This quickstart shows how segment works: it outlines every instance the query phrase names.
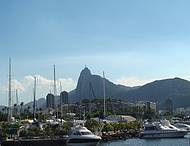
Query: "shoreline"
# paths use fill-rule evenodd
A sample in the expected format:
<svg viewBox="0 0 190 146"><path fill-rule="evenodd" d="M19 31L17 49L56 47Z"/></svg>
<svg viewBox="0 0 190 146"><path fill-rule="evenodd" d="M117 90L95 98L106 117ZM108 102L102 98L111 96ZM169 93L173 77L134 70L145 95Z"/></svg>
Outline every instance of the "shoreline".
<svg viewBox="0 0 190 146"><path fill-rule="evenodd" d="M115 140L124 140L132 138L138 138L139 132L140 131L125 131L121 132L117 132L109 133L111 132L106 133L102 133L102 137L101 135L102 138L102 141L106 141L104 142Z"/></svg>
<svg viewBox="0 0 190 146"><path fill-rule="evenodd" d="M37 137L25 138L21 137L17 139L10 139L3 141L1 145L0 146L61 146L66 145L67 139L67 137ZM101 143L109 142L117 140L123 140L135 138L138 138L138 132L136 131L126 131L120 132L119 131L114 133L115 132L102 133L101 139L102 137Z"/></svg>

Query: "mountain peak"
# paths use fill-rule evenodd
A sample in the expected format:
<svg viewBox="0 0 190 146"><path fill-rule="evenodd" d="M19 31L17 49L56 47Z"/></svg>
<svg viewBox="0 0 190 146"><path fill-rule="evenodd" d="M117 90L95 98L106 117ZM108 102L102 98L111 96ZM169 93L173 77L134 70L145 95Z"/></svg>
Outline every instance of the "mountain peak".
<svg viewBox="0 0 190 146"><path fill-rule="evenodd" d="M82 70L80 75L83 76L83 75L87 76L91 75L91 72L89 68L85 66L86 67Z"/></svg>
<svg viewBox="0 0 190 146"><path fill-rule="evenodd" d="M87 98L87 96L85 94L86 90L88 93L89 89L89 84L91 81L91 79L92 75L90 70L85 66L85 68L81 71L78 81L76 89L77 95L78 98L82 98L83 97Z"/></svg>

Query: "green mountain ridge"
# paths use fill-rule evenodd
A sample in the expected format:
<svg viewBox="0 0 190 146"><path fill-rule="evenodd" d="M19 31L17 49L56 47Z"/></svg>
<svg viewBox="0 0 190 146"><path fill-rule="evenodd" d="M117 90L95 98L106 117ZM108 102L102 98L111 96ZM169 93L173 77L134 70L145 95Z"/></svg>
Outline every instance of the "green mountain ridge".
<svg viewBox="0 0 190 146"><path fill-rule="evenodd" d="M132 87L127 87L123 85L117 85L111 82L107 79L105 79L105 86L106 98L110 98L119 99L125 100L129 102L134 102L142 100L156 102L159 109L164 109L165 100L169 98L173 101L174 107L174 108L179 107L190 107L190 82L186 80L179 78L173 78L169 79L157 80L142 86ZM72 90L69 94L69 101L70 103L74 103L79 101L83 99L103 98L103 78L100 76L91 74L91 71L86 67L81 71L76 89ZM46 101L43 97L43 99L39 99L37 102L38 108L42 108L44 109L46 105ZM32 107L33 102L28 102L30 103L25 104L25 108L29 106ZM56 97L56 101L58 101L58 97Z"/></svg>

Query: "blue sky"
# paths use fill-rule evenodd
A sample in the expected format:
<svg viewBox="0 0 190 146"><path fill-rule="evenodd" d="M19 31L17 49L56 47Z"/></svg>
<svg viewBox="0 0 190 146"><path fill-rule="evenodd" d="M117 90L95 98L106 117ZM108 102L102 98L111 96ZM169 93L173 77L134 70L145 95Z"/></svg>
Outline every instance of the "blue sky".
<svg viewBox="0 0 190 146"><path fill-rule="evenodd" d="M0 83L1 88L0 93L2 97L2 103L6 103L4 87L6 87L8 67L8 58L11 57L13 62L13 78L25 87L23 79L28 76L36 74L45 79L51 80L53 64L56 64L57 70L57 78L66 80L63 84L67 90L71 90L76 85L77 79L81 70L86 65L91 69L93 74L101 74L104 69L106 73L107 78L114 82L132 86L146 83L155 79L171 78L177 76L182 78L189 79L190 75L189 55L190 53L190 11L189 9L190 1L186 0L161 0L157 1L147 0L69 0L16 0L2 0L0 3L0 58L1 66L0 70L1 74ZM33 96L26 92L30 89L21 91L22 100L29 100L28 96ZM66 79L72 80L73 85L69 86ZM43 93L39 90L39 96L45 96L47 90Z"/></svg>

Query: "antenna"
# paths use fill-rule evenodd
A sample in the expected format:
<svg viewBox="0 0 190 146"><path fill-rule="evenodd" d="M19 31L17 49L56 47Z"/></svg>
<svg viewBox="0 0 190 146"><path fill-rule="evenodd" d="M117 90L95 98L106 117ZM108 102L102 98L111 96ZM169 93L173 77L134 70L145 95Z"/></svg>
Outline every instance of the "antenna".
<svg viewBox="0 0 190 146"><path fill-rule="evenodd" d="M57 93L56 88L56 76L55 63L54 65L54 97Z"/></svg>
<svg viewBox="0 0 190 146"><path fill-rule="evenodd" d="M103 71L103 91L104 103L104 112L103 110L104 114L103 112L105 118L106 113L105 100L105 75Z"/></svg>
<svg viewBox="0 0 190 146"><path fill-rule="evenodd" d="M18 98L18 89L16 89L16 101L17 107L19 103Z"/></svg>
<svg viewBox="0 0 190 146"><path fill-rule="evenodd" d="M60 80L60 94L62 91L62 84Z"/></svg>
<svg viewBox="0 0 190 146"><path fill-rule="evenodd" d="M54 96L55 98L57 94L56 83L56 74L55 63L54 66ZM58 119L58 105L60 104L57 104L56 109L56 116ZM54 98L54 100L55 100L55 99Z"/></svg>
<svg viewBox="0 0 190 146"><path fill-rule="evenodd" d="M88 110L89 114L88 112L89 116L91 113L91 89L90 91L91 87L91 83L89 81L89 112Z"/></svg>
<svg viewBox="0 0 190 146"><path fill-rule="evenodd" d="M9 87L8 98L9 96L8 103L8 108L9 106L8 111L8 122L10 122L12 117L12 110L11 105L12 107L11 103L12 105L11 92L11 58L9 58Z"/></svg>
<svg viewBox="0 0 190 146"><path fill-rule="evenodd" d="M35 121L36 115L36 76L34 76L34 86L33 90L34 94L33 92L34 96L33 94L34 97L33 106L33 121Z"/></svg>
<svg viewBox="0 0 190 146"><path fill-rule="evenodd" d="M62 103L63 105L62 92L62 85L60 80L60 106L61 110L60 108L61 114L61 119L63 116L63 107Z"/></svg>

